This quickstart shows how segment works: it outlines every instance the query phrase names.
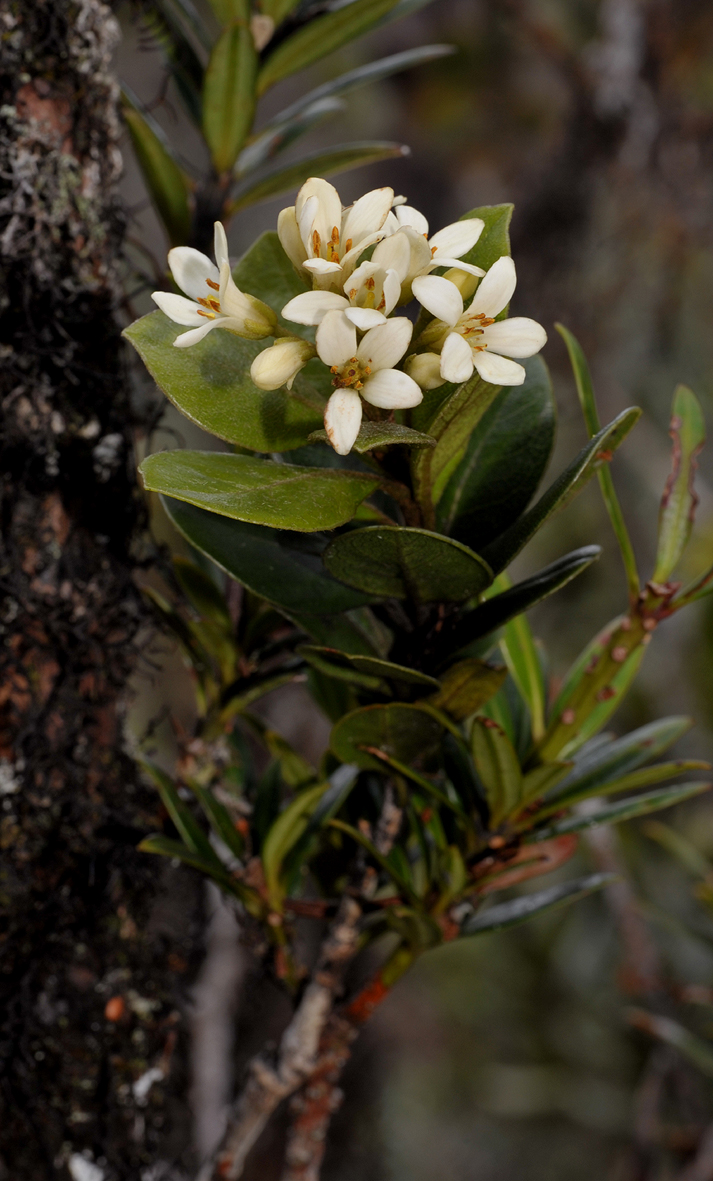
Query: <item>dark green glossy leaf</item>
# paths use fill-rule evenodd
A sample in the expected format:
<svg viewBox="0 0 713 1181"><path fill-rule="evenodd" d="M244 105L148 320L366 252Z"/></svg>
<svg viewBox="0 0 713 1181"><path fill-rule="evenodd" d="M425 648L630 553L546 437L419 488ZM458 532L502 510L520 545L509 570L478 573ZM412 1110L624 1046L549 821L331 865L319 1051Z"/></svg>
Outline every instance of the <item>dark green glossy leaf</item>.
<svg viewBox="0 0 713 1181"><path fill-rule="evenodd" d="M266 347L266 341L248 341L222 329L215 330L207 338L188 348L172 348L173 342L181 329L159 310L140 319L124 330L124 334L135 347L155 381L182 414L205 430L223 440L252 450L266 452L284 451L303 446L312 431L323 424L324 403L318 394L298 376L292 391L258 391L249 377L250 366L255 356Z"/></svg>
<svg viewBox="0 0 713 1181"><path fill-rule="evenodd" d="M500 644L509 672L529 712L532 740L539 743L545 732L546 685L540 655L528 622L524 614L516 616L505 625Z"/></svg>
<svg viewBox="0 0 713 1181"><path fill-rule="evenodd" d="M369 610L365 608L358 611L353 611L346 615L322 615L293 612L289 612L290 619L314 640L317 644L336 648L341 651L354 654L373 655L377 649L371 630L366 625L362 615Z"/></svg>
<svg viewBox="0 0 713 1181"><path fill-rule="evenodd" d="M326 177L358 167L392 158L402 157L409 154L409 149L403 145L386 141L361 141L336 145L327 151L320 150L282 167L272 171L259 180L245 183L238 188L228 210L231 215L246 207L262 201L297 189L312 176Z"/></svg>
<svg viewBox="0 0 713 1181"><path fill-rule="evenodd" d="M502 256L511 254L509 229L514 207L510 202L498 205L479 207L468 212L460 220L479 218L484 221L484 228L478 240L469 253L464 256L463 260L487 270Z"/></svg>
<svg viewBox="0 0 713 1181"><path fill-rule="evenodd" d="M604 824L615 824L678 804L709 789L713 786L710 782L694 782L645 793L619 801L582 815L569 816L537 831L531 839L538 841Z"/></svg>
<svg viewBox="0 0 713 1181"><path fill-rule="evenodd" d="M442 730L440 723L429 711L415 704L392 703L394 704L367 706L345 715L333 728L330 740L330 749L342 762L355 764L365 769L383 770L383 763L365 748L374 747L404 763L408 764L425 754L433 752L437 747Z"/></svg>
<svg viewBox="0 0 713 1181"><path fill-rule="evenodd" d="M473 714L499 690L508 674L504 667L496 667L476 658L469 658L451 666L441 679L439 692L430 699L432 705L446 712L459 721Z"/></svg>
<svg viewBox="0 0 713 1181"><path fill-rule="evenodd" d="M238 21L227 25L213 48L204 79L202 102L203 133L211 153L212 162L218 174L228 172L232 167L251 129L255 110L255 94L258 65L258 58L254 40L248 22Z"/></svg>
<svg viewBox="0 0 713 1181"><path fill-rule="evenodd" d="M234 519L276 528L307 532L334 528L349 521L362 500L376 489L379 481L358 473L335 469L298 467L231 453L174 450L158 453L145 458L139 469L146 489L164 494Z"/></svg>
<svg viewBox="0 0 713 1181"><path fill-rule="evenodd" d="M302 26L280 43L269 55L259 74L258 83L258 94L262 93L282 79L310 65L366 33L372 27L395 6L398 0L353 0L348 4L339 6Z"/></svg>
<svg viewBox="0 0 713 1181"><path fill-rule="evenodd" d="M381 449L385 447L399 444L414 447L431 447L435 445L435 440L430 436L393 422L371 422L363 419L359 433L352 449L361 454L373 449ZM310 436L310 441L327 441L327 434L325 430L314 431Z"/></svg>
<svg viewBox="0 0 713 1181"><path fill-rule="evenodd" d="M474 764L480 780L485 790L490 812L490 828L496 828L511 813L516 809L522 795L523 781L519 760L516 752L503 728L490 718L476 717L472 724L471 741Z"/></svg>
<svg viewBox="0 0 713 1181"><path fill-rule="evenodd" d="M427 688L435 688L440 684L436 679L416 670L374 657L348 654L328 647L303 646L300 650L306 657L310 654L318 655L334 663L346 663L361 673L384 679L392 680L402 684L412 684Z"/></svg>
<svg viewBox="0 0 713 1181"><path fill-rule="evenodd" d="M497 904L465 920L461 928L461 935L475 935L516 925L533 917L579 900L598 890L611 884L617 880L615 875L608 873L599 873L550 887L547 889L513 899L507 902Z"/></svg>
<svg viewBox="0 0 713 1181"><path fill-rule="evenodd" d="M227 630L232 632L232 621L226 601L212 578L187 558L174 555L173 562L174 573L182 589L197 612L201 615Z"/></svg>
<svg viewBox="0 0 713 1181"><path fill-rule="evenodd" d="M341 681L366 691L386 696L389 695L388 688L381 678L372 674L361 672L347 661L341 662L323 657L322 652L331 650L321 648L313 649L309 646L305 646L300 649L300 654L313 669L334 680Z"/></svg>
<svg viewBox="0 0 713 1181"><path fill-rule="evenodd" d="M581 489L602 464L608 461L641 415L640 408L631 408L624 411L593 438L529 511L524 514L500 537L485 548L484 555L496 573L505 568L552 515L567 504Z"/></svg>
<svg viewBox="0 0 713 1181"><path fill-rule="evenodd" d="M316 539L316 552L289 544L299 539L275 530L235 521L182 502L166 498L163 502L169 517L185 538L231 576L262 598L290 614L299 613L333 615L361 606L371 601L369 597L333 579L324 568L319 551L320 541Z"/></svg>
<svg viewBox="0 0 713 1181"><path fill-rule="evenodd" d="M172 246L184 244L189 237L191 220L189 201L189 186L186 177L170 152L137 108L124 94L123 116L130 133L132 143L142 175L152 200Z"/></svg>
<svg viewBox="0 0 713 1181"><path fill-rule="evenodd" d="M490 570L478 555L459 543L422 529L375 526L351 531L336 538L324 552L324 562L332 574L348 584L372 594L401 598L411 597L420 602L443 601L459 602L469 598L483 590L491 581Z"/></svg>
<svg viewBox="0 0 713 1181"><path fill-rule="evenodd" d="M658 548L653 582L665 583L676 567L690 536L696 507L699 499L693 486L697 465L696 458L705 441L705 423L700 405L692 391L680 384L674 394L670 432L673 443L673 466L667 481L660 508Z"/></svg>
<svg viewBox="0 0 713 1181"><path fill-rule="evenodd" d="M536 574L498 595L493 596L469 612L451 628L448 640L450 650L460 650L480 637L488 634L558 590L584 570L601 555L601 549L597 546L587 546L573 552L553 563Z"/></svg>
<svg viewBox="0 0 713 1181"><path fill-rule="evenodd" d="M543 360L537 356L523 361L527 375L524 385L504 388L484 414L469 438L464 456L448 482L435 512L439 531L449 534L478 550L505 531L525 509L536 490L547 466L554 441L556 421L556 410L549 374Z"/></svg>

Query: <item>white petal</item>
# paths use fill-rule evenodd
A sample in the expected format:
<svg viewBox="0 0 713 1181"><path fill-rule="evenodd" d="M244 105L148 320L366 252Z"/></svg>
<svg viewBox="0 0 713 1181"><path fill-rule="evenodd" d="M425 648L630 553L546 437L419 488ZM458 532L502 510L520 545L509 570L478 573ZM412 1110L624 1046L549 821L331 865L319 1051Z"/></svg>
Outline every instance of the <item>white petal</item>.
<svg viewBox="0 0 713 1181"><path fill-rule="evenodd" d="M338 273L342 270L340 264L338 263L315 257L307 260L303 263L304 269L308 270L313 273L319 275L333 273Z"/></svg>
<svg viewBox="0 0 713 1181"><path fill-rule="evenodd" d="M469 308L470 312L481 313L488 317L495 317L504 309L511 299L516 287L516 275L515 266L511 258L507 256L503 256L494 263L487 272L481 283Z"/></svg>
<svg viewBox="0 0 713 1181"><path fill-rule="evenodd" d="M206 284L206 280L210 279L214 282L219 282L219 270L206 255L190 247L178 247L170 250L168 254L168 263L178 287L193 299L204 298L211 293Z"/></svg>
<svg viewBox="0 0 713 1181"><path fill-rule="evenodd" d="M440 372L444 380L458 384L469 379L472 374L474 365L472 350L466 340L459 333L450 333L447 337L441 353Z"/></svg>
<svg viewBox="0 0 713 1181"><path fill-rule="evenodd" d="M362 409L360 397L355 391L346 388L336 390L331 396L327 404L324 417L325 428L330 442L336 452L342 456L349 453L358 435L362 417Z"/></svg>
<svg viewBox="0 0 713 1181"><path fill-rule="evenodd" d="M214 251L216 264L220 270L224 262L229 264L229 259L227 238L225 230L221 222L217 221L214 224Z"/></svg>
<svg viewBox="0 0 713 1181"><path fill-rule="evenodd" d="M546 342L547 335L543 327L532 319L516 317L494 323L484 329L480 341L487 344L489 350L510 357L522 358L529 357L539 352Z"/></svg>
<svg viewBox="0 0 713 1181"><path fill-rule="evenodd" d="M472 264L469 264L459 259L436 255L431 261L428 267L433 268L445 266L451 267L463 272L479 277L483 277L486 273L483 269ZM453 281L450 277L448 281Z"/></svg>
<svg viewBox="0 0 713 1181"><path fill-rule="evenodd" d="M384 309L386 316L390 313L396 305L401 295L401 278L398 271L389 268L383 282Z"/></svg>
<svg viewBox="0 0 713 1181"><path fill-rule="evenodd" d="M422 305L437 318L443 321L452 327L456 324L463 311L463 304L462 297L457 287L444 277L432 276L418 276L413 281L413 293Z"/></svg>
<svg viewBox="0 0 713 1181"><path fill-rule="evenodd" d="M386 322L386 316L377 310L357 307L348 307L344 313L348 320L356 326L359 330L364 332Z"/></svg>
<svg viewBox="0 0 713 1181"><path fill-rule="evenodd" d="M422 389L429 390L437 388L445 382L440 371L440 355L433 353L413 354L405 360L404 367L409 376L413 378Z"/></svg>
<svg viewBox="0 0 713 1181"><path fill-rule="evenodd" d="M405 373L394 369L383 369L367 379L361 392L364 399L373 405L385 409L403 409L413 407L421 403L423 397L422 390L412 378Z"/></svg>
<svg viewBox="0 0 713 1181"><path fill-rule="evenodd" d="M428 235L429 224L425 216L416 209L405 204L401 204L396 208L395 215L398 221L401 226L410 226L417 232L422 235Z"/></svg>
<svg viewBox="0 0 713 1181"><path fill-rule="evenodd" d="M330 367L335 366L341 367L356 354L356 330L353 324L349 322L342 311L329 311L323 318L317 330L316 337L316 344L318 353L321 360Z"/></svg>
<svg viewBox="0 0 713 1181"><path fill-rule="evenodd" d="M299 324L310 326L318 325L326 313L330 311L341 310L348 306L348 300L339 294L327 291L313 291L300 294L288 302L282 310L282 314L286 319Z"/></svg>
<svg viewBox="0 0 713 1181"><path fill-rule="evenodd" d="M339 195L333 185L321 178L309 178L297 194L296 205L296 213L303 241L310 257L317 255L326 256L326 243L331 239L334 228L340 230L342 219L342 207ZM315 231L320 235L320 251L314 251L313 235ZM305 214L307 206L310 210Z"/></svg>
<svg viewBox="0 0 713 1181"><path fill-rule="evenodd" d="M160 309L174 322L181 325L190 326L199 325L205 323L206 316L201 315L197 304L192 301L174 293L154 292L151 297Z"/></svg>
<svg viewBox="0 0 713 1181"><path fill-rule="evenodd" d="M352 247L347 253L343 255L341 261L342 269L346 275L350 275L356 264L357 260L366 249L375 242L379 241L385 236L383 229L366 236L358 245Z"/></svg>
<svg viewBox="0 0 713 1181"><path fill-rule="evenodd" d="M250 314L252 306L249 297L239 290L232 279L229 263L225 262L221 265L220 280L220 290L219 295L222 314L237 319L241 319Z"/></svg>
<svg viewBox="0 0 713 1181"><path fill-rule="evenodd" d="M189 347L203 339L207 334L215 328L224 326L225 322L221 317L205 322L199 327L178 335L173 343L174 347L181 348Z"/></svg>
<svg viewBox="0 0 713 1181"><path fill-rule="evenodd" d="M393 212L389 212L383 224L382 229L385 232L390 235L398 231L399 225L397 218Z"/></svg>
<svg viewBox="0 0 713 1181"><path fill-rule="evenodd" d="M270 390L277 389L291 382L313 353L313 348L308 342L289 340L281 340L261 353L254 359L249 373L255 385L262 389Z"/></svg>
<svg viewBox="0 0 713 1181"><path fill-rule="evenodd" d="M376 262L368 261L359 265L345 281L343 285L343 289L348 297L353 298L357 298L359 290L366 282L370 278L374 278L382 269ZM355 296L350 295L354 290Z"/></svg>
<svg viewBox="0 0 713 1181"><path fill-rule="evenodd" d="M478 240L484 227L484 222L478 218L472 218L453 223L443 228L430 238L428 243L433 255L435 247L435 256L447 256L455 258L460 258L470 250Z"/></svg>
<svg viewBox="0 0 713 1181"><path fill-rule="evenodd" d="M392 204L392 208L405 205L407 204L407 198L402 195L396 195L393 199Z"/></svg>
<svg viewBox="0 0 713 1181"><path fill-rule="evenodd" d="M411 248L408 236L404 233L396 233L380 241L376 247L372 256L372 261L386 270L393 269L398 273L400 281L404 280L409 272L411 260Z"/></svg>
<svg viewBox="0 0 713 1181"><path fill-rule="evenodd" d="M277 227L278 236L283 248L293 264L299 268L305 260L307 254L301 238L295 212L295 206L283 209L278 216Z"/></svg>
<svg viewBox="0 0 713 1181"><path fill-rule="evenodd" d="M356 246L367 236L381 229L390 211L392 201L394 196L393 189L387 187L370 191L356 201L352 207L348 210L344 219L341 236L342 248L346 250L346 244L350 239L352 246Z"/></svg>
<svg viewBox="0 0 713 1181"><path fill-rule="evenodd" d="M487 381L500 385L522 385L525 379L526 371L522 366L509 359L488 351L475 354L474 361L475 367L482 378Z"/></svg>
<svg viewBox="0 0 713 1181"><path fill-rule="evenodd" d="M306 200L302 206L298 215L298 225L301 239L308 257L314 257L314 250L313 227L319 211L319 200L314 196Z"/></svg>
<svg viewBox="0 0 713 1181"><path fill-rule="evenodd" d="M395 317L367 332L360 344L356 355L363 364L368 364L374 372L381 369L391 369L401 358L409 345L413 330L413 323L405 317Z"/></svg>

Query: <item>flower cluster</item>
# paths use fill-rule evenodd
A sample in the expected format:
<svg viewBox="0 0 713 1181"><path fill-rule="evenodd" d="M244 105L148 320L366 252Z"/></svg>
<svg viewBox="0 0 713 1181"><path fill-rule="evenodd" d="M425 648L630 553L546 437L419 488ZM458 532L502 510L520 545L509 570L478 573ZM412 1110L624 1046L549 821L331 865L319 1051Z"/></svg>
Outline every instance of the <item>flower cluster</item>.
<svg viewBox="0 0 713 1181"><path fill-rule="evenodd" d="M364 402L388 412L416 407L424 394L446 382L463 383L476 371L483 380L500 385L522 385L526 370L513 359L532 356L543 347L547 336L541 325L527 318L497 319L511 300L517 282L514 264L508 256L500 257L487 272L463 260L477 242L485 226L481 218L467 218L446 227L430 237L427 219L387 187L370 191L345 209L335 188L325 180L313 177L301 187L294 205L280 212L277 235L288 257L311 289L291 299L281 311L284 319L316 330L315 343L285 332L268 306L237 288L231 276L225 232L220 222L215 227L215 262L188 246L171 250L168 257L173 278L188 297L156 291L152 298L174 322L194 329L175 338L176 347L190 346L218 326L249 339L277 338L251 365L251 379L260 389L290 388L297 374L315 356L331 370L333 391L325 410L325 428L333 448L343 456L352 449L360 429ZM408 317L391 314L415 298L433 318L412 346L413 324ZM478 284L468 308L461 289ZM447 267L446 274L431 273Z"/></svg>

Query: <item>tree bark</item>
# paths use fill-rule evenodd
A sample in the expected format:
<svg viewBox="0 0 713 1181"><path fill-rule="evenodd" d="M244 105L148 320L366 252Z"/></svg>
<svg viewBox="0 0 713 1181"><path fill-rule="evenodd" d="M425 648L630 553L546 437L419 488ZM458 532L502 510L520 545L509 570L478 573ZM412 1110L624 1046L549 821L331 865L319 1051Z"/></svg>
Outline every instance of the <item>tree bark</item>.
<svg viewBox="0 0 713 1181"><path fill-rule="evenodd" d="M132 465L131 413L117 318L117 266L124 228L115 188L121 165L116 89L108 64L119 31L109 9L97 0L8 0L0 9L0 404L2 411L0 606L0 904L4 920L0 934L0 1176L15 1181L91 1177L92 1181L138 1181L156 1161L176 1161L184 1150L191 1125L184 1107L184 1036L179 997L196 960L200 894L195 878L134 850L143 833L156 826L156 796L141 785L122 741L122 696L137 662L137 636L148 624L132 576L135 543L144 519Z"/></svg>

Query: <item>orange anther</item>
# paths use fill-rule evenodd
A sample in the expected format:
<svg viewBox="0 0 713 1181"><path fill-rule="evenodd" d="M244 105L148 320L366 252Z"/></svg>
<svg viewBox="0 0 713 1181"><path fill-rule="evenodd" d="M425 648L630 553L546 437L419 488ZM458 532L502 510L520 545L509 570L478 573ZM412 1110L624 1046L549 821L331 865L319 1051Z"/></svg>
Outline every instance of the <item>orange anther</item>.
<svg viewBox="0 0 713 1181"><path fill-rule="evenodd" d="M125 1004L124 999L120 996L113 996L106 1004L104 1011L104 1015L107 1020L113 1022L119 1021L123 1015L125 1010Z"/></svg>

